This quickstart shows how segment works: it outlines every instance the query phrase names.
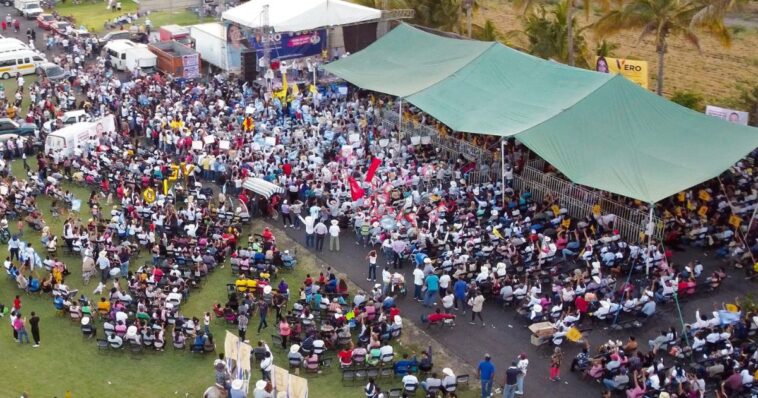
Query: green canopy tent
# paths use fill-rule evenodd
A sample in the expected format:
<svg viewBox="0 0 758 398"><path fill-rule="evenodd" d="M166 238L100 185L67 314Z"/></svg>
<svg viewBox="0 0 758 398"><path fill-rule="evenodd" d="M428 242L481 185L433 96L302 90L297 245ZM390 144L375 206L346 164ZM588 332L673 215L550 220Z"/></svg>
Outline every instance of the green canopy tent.
<svg viewBox="0 0 758 398"><path fill-rule="evenodd" d="M503 136L514 136L577 183L653 203L718 175L758 146L758 130L730 123L689 110L645 90L622 77L575 68L530 56L500 44L442 37L402 24L362 51L327 65L326 70L360 87L400 97L457 131Z"/></svg>

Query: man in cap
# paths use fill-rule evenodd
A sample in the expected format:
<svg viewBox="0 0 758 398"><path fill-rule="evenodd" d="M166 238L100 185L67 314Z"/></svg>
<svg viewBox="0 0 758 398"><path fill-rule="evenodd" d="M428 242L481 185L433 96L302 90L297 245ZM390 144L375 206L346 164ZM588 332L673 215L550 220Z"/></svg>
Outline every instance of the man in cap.
<svg viewBox="0 0 758 398"><path fill-rule="evenodd" d="M477 368L477 378L479 378L481 382L481 398L489 398L492 394L492 387L494 376L495 371L495 367L492 363L490 354L484 354L484 360L480 361L480 362Z"/></svg>

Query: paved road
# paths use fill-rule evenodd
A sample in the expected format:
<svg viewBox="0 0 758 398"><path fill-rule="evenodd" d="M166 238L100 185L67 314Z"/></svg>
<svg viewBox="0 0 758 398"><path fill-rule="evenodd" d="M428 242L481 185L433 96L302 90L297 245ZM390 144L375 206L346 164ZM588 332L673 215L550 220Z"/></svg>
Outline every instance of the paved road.
<svg viewBox="0 0 758 398"><path fill-rule="evenodd" d="M513 309L504 309L493 303L486 303L483 314L487 326L469 324L468 312L464 317L461 313L455 328L429 329L428 333L451 350L454 354L475 367L485 352L490 353L498 370L496 384L503 384L504 371L513 359L522 352L528 355L530 363L525 389L528 396L546 396L555 393L556 384L548 380L549 360L551 346L535 347L530 344L530 334L524 321L518 317ZM362 289L371 289L373 282L367 282L367 264L364 259L368 250L355 244L352 234L342 236L342 252L328 252L328 241L324 251L317 254L319 258L339 271L345 273ZM733 302L735 295L744 293L756 287L745 281L742 274L733 272L718 292L681 304L685 322L692 322L696 309L710 310L714 303ZM575 375L571 375L568 370L570 359L580 351L578 344L564 343L563 348L566 354L563 370L563 382L558 391L587 396L597 395L600 390L599 385L581 380ZM632 331L642 346L662 329L678 325L675 307L667 306L659 307L660 313L641 330ZM403 315L417 323L421 315L430 311L411 299L412 293L408 297L399 299L398 303ZM587 335L594 348L611 338L626 340L628 332L612 332L599 325ZM675 254L674 262L685 263L696 258L702 258L707 273L716 268L718 263L705 256L701 251L690 250ZM305 246L304 232L286 228L288 236ZM406 266L404 272L412 285L411 269Z"/></svg>

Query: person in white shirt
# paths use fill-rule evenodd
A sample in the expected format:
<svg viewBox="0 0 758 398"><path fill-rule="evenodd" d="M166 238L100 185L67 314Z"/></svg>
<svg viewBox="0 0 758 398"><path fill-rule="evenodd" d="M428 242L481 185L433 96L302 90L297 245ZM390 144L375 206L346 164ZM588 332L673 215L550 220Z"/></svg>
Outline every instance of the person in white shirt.
<svg viewBox="0 0 758 398"><path fill-rule="evenodd" d="M415 375L411 374L404 375L401 381L402 383L404 388L406 388L413 385L418 386L418 379Z"/></svg>
<svg viewBox="0 0 758 398"><path fill-rule="evenodd" d="M340 228L337 220L332 220L331 225L328 230L330 235L329 246L330 251L335 251L336 246L336 251L340 251L340 242L339 238L340 232Z"/></svg>
<svg viewBox="0 0 758 398"><path fill-rule="evenodd" d="M424 272L420 266L415 268L413 272L414 284L414 297L418 302L422 301L422 288L424 284Z"/></svg>

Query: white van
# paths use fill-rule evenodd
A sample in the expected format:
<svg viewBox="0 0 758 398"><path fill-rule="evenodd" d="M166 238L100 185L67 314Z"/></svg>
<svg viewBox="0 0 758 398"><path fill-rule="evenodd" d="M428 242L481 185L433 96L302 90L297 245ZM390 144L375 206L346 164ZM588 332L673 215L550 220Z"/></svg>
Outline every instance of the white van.
<svg viewBox="0 0 758 398"><path fill-rule="evenodd" d="M135 43L129 40L112 40L106 44L104 48L113 67L118 70L132 70L135 68L147 69L154 68L157 64L157 56L148 50L147 45Z"/></svg>
<svg viewBox="0 0 758 398"><path fill-rule="evenodd" d="M0 40L0 52L11 51L22 49L28 50L30 49L28 45L17 39L13 38L4 38Z"/></svg>
<svg viewBox="0 0 758 398"><path fill-rule="evenodd" d="M116 132L114 115L108 115L104 117L90 122L82 122L66 126L49 134L45 141L45 153L59 152L64 156L72 155L77 147L84 147L91 138L100 138L106 133Z"/></svg>
<svg viewBox="0 0 758 398"><path fill-rule="evenodd" d="M37 70L37 67L46 61L40 54L31 50L18 50L20 51L0 52L0 78L5 79L16 76L19 72L22 75L34 74Z"/></svg>

